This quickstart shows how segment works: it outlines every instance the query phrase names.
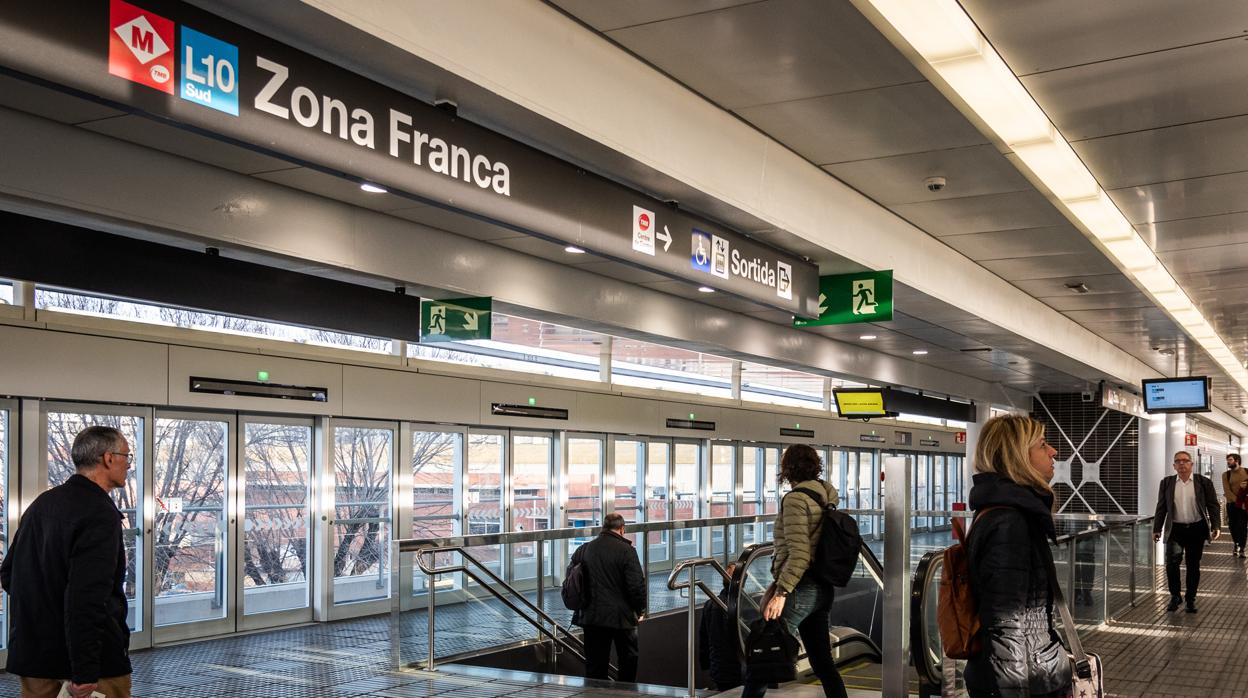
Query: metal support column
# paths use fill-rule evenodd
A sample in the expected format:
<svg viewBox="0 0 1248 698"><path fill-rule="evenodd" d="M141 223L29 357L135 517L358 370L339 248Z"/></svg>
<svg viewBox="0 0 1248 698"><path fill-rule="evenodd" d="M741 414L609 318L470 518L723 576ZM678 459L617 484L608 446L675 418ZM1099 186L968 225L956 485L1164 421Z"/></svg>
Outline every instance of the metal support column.
<svg viewBox="0 0 1248 698"><path fill-rule="evenodd" d="M431 671L435 671L435 619L437 575L427 575L427 581L428 603L427 611L428 627L428 657L426 670Z"/></svg>
<svg viewBox="0 0 1248 698"><path fill-rule="evenodd" d="M1138 522L1131 524L1130 566L1129 570L1130 604L1134 608L1136 605L1137 581L1137 575L1136 571L1138 563L1138 543L1140 524Z"/></svg>
<svg viewBox="0 0 1248 698"><path fill-rule="evenodd" d="M544 573L544 553L545 541L536 541L535 553L537 586L536 589L536 603L538 608L544 609L543 603L544 597L545 578ZM538 619L539 627L537 631L537 640L540 642L543 638L543 631L545 628L545 621L539 614Z"/></svg>
<svg viewBox="0 0 1248 698"><path fill-rule="evenodd" d="M911 477L906 457L890 456L883 459L884 473L884 539L885 543L884 564L883 640L882 693L885 698L904 698L908 697L909 633L909 603L911 582L910 567L910 507L909 496Z"/></svg>
<svg viewBox="0 0 1248 698"><path fill-rule="evenodd" d="M697 582L696 575L697 565L690 565L688 569L689 577L689 584L688 591L689 597L687 623L687 697L695 698L696 694L695 682L696 678L697 638L697 621L696 616Z"/></svg>

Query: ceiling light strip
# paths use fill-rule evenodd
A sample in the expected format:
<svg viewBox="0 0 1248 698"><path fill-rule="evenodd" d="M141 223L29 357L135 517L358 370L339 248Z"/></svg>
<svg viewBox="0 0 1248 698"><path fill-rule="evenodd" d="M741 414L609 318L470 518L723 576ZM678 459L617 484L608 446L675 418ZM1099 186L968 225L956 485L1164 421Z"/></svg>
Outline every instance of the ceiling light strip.
<svg viewBox="0 0 1248 698"><path fill-rule="evenodd" d="M877 11L1013 153L1012 159L1032 173L1052 194L1090 238L1209 354L1243 390L1248 390L1248 370L1218 334L1143 239L1101 187L1064 137L1060 134L1022 84L980 32L956 0L865 0Z"/></svg>

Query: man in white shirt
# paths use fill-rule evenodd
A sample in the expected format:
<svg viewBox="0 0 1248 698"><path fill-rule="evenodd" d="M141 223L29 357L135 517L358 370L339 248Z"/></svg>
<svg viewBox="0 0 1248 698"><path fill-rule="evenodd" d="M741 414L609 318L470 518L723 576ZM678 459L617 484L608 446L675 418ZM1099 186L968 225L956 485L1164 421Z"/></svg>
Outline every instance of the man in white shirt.
<svg viewBox="0 0 1248 698"><path fill-rule="evenodd" d="M1197 613L1195 603L1200 577L1200 563L1205 543L1219 537L1221 521L1218 500L1212 481L1201 475L1192 473L1193 463L1191 455L1185 451L1178 451L1172 463L1177 474L1164 478L1161 482L1154 522L1154 541L1161 540L1164 532L1166 547L1165 557L1167 580L1171 598L1166 611L1174 612L1185 599L1187 613ZM1179 566L1186 559L1186 596L1180 597Z"/></svg>

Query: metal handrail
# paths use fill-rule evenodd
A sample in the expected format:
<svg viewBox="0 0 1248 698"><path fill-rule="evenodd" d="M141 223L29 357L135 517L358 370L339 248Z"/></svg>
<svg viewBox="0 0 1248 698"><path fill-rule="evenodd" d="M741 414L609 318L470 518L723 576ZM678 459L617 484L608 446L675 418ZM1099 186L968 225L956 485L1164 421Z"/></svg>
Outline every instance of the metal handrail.
<svg viewBox="0 0 1248 698"><path fill-rule="evenodd" d="M437 575L462 572L544 635L577 657L583 662L587 661L584 643L569 630L561 625L538 606L531 602L468 552L457 546L445 547L428 547L416 551L416 560L419 567L429 578L429 589L434 590ZM445 552L456 553L480 568L491 581L508 591L544 621L554 627L553 631L531 618L517 605L480 577L466 565L461 564L440 568L436 567L436 554ZM427 670L434 670L435 625L434 621L435 607L431 596L428 613L429 629L429 656ZM577 646L559 637L559 631L560 631Z"/></svg>
<svg viewBox="0 0 1248 698"><path fill-rule="evenodd" d="M720 574L726 582L731 582L731 577L716 558L711 557L687 560L674 567L667 580L667 587L671 590L688 589L689 597L687 616L687 695L692 698L696 695L695 681L696 677L696 657L697 629L696 610L697 588L701 590L727 613L728 607L720 598L709 589L703 581L697 578L697 568L703 566L709 566ZM678 582L678 576L688 569L688 582Z"/></svg>

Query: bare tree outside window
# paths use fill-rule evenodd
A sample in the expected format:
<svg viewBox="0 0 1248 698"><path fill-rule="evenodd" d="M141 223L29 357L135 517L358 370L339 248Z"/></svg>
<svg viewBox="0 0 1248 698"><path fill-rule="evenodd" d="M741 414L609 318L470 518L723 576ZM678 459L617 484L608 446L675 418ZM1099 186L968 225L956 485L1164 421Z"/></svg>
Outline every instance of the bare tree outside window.
<svg viewBox="0 0 1248 698"><path fill-rule="evenodd" d="M309 475L311 462L311 429L309 425L248 422L244 426L245 480L244 496L245 502L243 573L244 579L244 608L246 613L300 607L307 604ZM268 591L280 589L285 585L280 597ZM262 593L267 594L263 605L259 599Z"/></svg>
<svg viewBox="0 0 1248 698"><path fill-rule="evenodd" d="M336 519L333 564L334 576L342 593L335 593L336 601L384 597L387 589L387 565L390 534L390 474L394 432L388 429L356 427L336 427L334 431L334 450ZM346 590L341 581L350 577L376 577L376 586L372 591L353 593Z"/></svg>

